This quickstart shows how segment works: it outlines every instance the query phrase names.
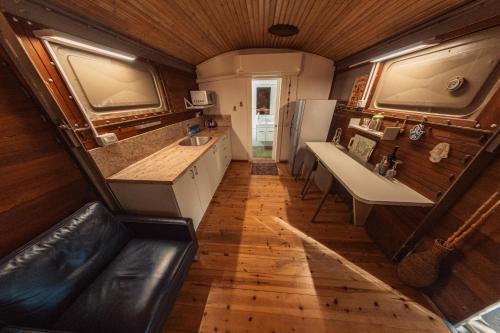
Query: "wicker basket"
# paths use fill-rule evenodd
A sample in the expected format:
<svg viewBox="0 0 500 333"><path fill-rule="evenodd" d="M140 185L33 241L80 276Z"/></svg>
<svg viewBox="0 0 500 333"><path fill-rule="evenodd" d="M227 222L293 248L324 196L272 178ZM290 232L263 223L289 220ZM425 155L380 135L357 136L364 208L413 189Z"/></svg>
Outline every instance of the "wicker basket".
<svg viewBox="0 0 500 333"><path fill-rule="evenodd" d="M398 264L398 275L402 282L412 287L421 288L429 286L437 280L441 261L453 251L453 248L446 247L443 240L435 240L432 248L428 250L408 255Z"/></svg>

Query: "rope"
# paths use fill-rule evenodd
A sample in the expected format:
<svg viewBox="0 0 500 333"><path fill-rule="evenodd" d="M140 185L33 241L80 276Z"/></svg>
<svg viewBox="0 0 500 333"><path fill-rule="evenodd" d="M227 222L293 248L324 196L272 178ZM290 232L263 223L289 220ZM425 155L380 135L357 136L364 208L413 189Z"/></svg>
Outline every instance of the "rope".
<svg viewBox="0 0 500 333"><path fill-rule="evenodd" d="M464 223L453 235L449 237L447 241L443 244L446 246L451 246L457 243L457 239L460 239L460 242L474 230L478 228L480 224L481 224L489 217L499 204L498 200L491 208L487 209L490 205L497 197L499 193L497 189L488 199L488 200L481 205ZM476 218L481 214L482 214L478 220L476 222ZM486 210L485 214L483 212Z"/></svg>

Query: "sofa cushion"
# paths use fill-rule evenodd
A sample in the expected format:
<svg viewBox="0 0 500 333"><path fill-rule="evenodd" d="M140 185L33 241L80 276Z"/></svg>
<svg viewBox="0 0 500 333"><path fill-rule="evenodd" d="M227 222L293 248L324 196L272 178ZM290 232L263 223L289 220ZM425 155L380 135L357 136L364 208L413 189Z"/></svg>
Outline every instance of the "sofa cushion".
<svg viewBox="0 0 500 333"><path fill-rule="evenodd" d="M58 321L54 328L78 332L104 332L108 333L119 332L150 332L160 318L166 319L165 300L172 299L179 286L179 266L186 263L187 253L195 247L194 242L173 240L137 238L130 241L119 254L101 274L77 299ZM190 263L193 257L189 257Z"/></svg>
<svg viewBox="0 0 500 333"><path fill-rule="evenodd" d="M18 250L0 261L0 319L10 324L37 327L48 327L82 291L86 287L91 283L105 266L115 257L130 238L128 230L110 214L101 203L90 203L62 221L52 228Z"/></svg>

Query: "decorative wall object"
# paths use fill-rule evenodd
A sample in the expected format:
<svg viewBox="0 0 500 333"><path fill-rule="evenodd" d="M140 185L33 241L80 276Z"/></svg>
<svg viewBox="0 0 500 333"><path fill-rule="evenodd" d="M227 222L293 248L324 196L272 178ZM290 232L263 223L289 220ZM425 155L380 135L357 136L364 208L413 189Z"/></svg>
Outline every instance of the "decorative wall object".
<svg viewBox="0 0 500 333"><path fill-rule="evenodd" d="M447 158L449 153L450 147L451 146L447 143L442 142L438 144L429 152L430 155L429 160L434 163L439 163L443 158Z"/></svg>
<svg viewBox="0 0 500 333"><path fill-rule="evenodd" d="M410 131L409 138L414 141L416 141L420 140L423 135L425 134L425 126L422 124L424 123L422 123L415 125Z"/></svg>
<svg viewBox="0 0 500 333"><path fill-rule="evenodd" d="M355 80L347 105L349 107L358 107L358 102L362 97L364 93L367 83L368 79L368 75L364 75L359 77Z"/></svg>

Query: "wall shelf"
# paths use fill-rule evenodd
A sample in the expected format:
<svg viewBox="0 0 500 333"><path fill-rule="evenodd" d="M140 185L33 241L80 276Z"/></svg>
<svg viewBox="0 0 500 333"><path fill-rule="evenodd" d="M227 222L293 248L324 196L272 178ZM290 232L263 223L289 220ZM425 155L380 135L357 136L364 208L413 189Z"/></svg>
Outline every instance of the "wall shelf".
<svg viewBox="0 0 500 333"><path fill-rule="evenodd" d="M210 104L210 105L193 106L186 106L186 109L189 110L200 110L213 107L215 106L214 104Z"/></svg>
<svg viewBox="0 0 500 333"><path fill-rule="evenodd" d="M184 99L185 108L188 110L201 110L213 107L215 106L215 104L201 105L193 105L190 101L185 98Z"/></svg>
<svg viewBox="0 0 500 333"><path fill-rule="evenodd" d="M375 136L379 138L382 138L384 133L380 131L372 130L362 126L354 124L349 124L348 128L352 128L368 134Z"/></svg>

